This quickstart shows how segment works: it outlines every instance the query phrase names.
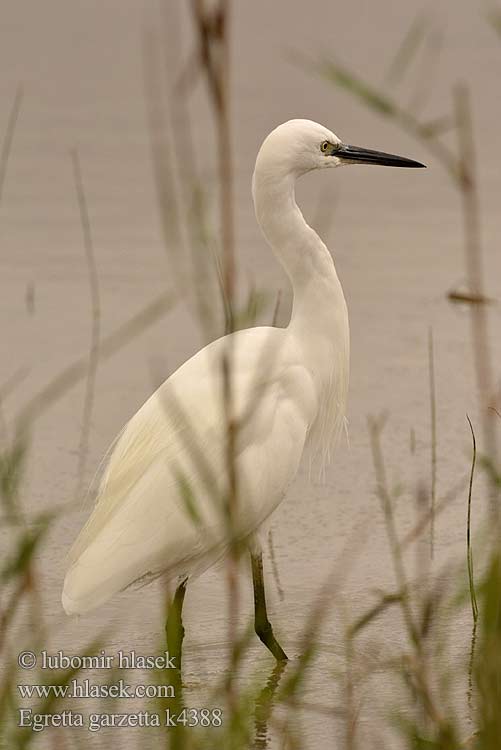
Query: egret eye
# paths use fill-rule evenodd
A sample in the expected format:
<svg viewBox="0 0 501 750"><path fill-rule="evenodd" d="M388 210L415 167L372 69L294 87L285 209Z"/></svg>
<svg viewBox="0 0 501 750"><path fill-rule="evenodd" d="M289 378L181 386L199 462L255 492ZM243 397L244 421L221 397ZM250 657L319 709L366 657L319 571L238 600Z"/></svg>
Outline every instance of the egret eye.
<svg viewBox="0 0 501 750"><path fill-rule="evenodd" d="M330 144L329 141L324 141L321 145L321 151L324 153L326 153L328 149Z"/></svg>

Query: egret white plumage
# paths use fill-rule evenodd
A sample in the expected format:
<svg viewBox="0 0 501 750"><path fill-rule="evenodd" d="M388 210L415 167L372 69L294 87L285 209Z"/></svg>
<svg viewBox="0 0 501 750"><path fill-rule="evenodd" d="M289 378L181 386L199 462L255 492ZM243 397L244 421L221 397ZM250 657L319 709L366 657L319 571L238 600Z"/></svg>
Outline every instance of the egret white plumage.
<svg viewBox="0 0 501 750"><path fill-rule="evenodd" d="M257 156L252 186L256 217L266 239L289 276L293 292L293 310L286 329L265 326L238 331L208 344L174 372L130 419L113 448L100 486L96 506L73 546L61 598L67 614L88 612L131 584L164 574L178 582L178 600L181 605L187 580L203 571L226 551L230 542L220 500L228 493L227 429L221 361L231 346L231 377L235 423L238 427L234 449L235 470L238 476L238 496L233 527L237 536L250 544L254 587L256 632L278 660L287 658L274 635L266 611L259 529L283 498L298 469L305 448L326 460L345 419L349 369L349 324L345 300L330 252L314 230L306 223L295 201L295 179L312 170L351 164L376 164L399 167L423 167L419 162L386 153L345 145L334 133L313 121L296 119L278 126L264 141Z"/></svg>

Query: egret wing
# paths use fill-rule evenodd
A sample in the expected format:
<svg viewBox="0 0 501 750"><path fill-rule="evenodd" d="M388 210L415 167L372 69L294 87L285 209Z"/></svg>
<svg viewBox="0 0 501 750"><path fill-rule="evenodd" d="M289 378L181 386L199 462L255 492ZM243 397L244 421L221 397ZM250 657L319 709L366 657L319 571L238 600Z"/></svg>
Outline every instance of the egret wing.
<svg viewBox="0 0 501 750"><path fill-rule="evenodd" d="M129 422L112 452L95 509L70 553L72 566L67 574L63 598L67 611L83 611L93 608L130 583L166 572L172 576L200 571L223 553L229 540L227 509L229 479L228 474L227 433L221 369L216 366L221 343L215 342L186 363L158 389ZM283 335L276 329L253 329L240 333L233 353L232 390L239 425L235 447L235 462L238 479L237 532L243 536L252 532L277 505L297 470L314 407L314 399L310 376L284 347L256 379L260 344L269 340L270 332L277 331L274 345L283 346Z"/></svg>

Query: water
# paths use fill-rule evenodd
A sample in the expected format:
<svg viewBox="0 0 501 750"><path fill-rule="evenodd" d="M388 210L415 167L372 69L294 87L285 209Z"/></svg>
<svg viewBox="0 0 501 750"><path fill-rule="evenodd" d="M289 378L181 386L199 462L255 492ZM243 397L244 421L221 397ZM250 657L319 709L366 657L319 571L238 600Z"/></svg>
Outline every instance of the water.
<svg viewBox="0 0 501 750"><path fill-rule="evenodd" d="M390 413L383 441L390 482L406 486L398 507L400 533L408 533L416 519L414 496L418 482L430 483L430 430L427 345L429 327L434 332L438 431L438 496L442 496L468 469L470 444L465 412L479 425L467 313L447 303L446 291L465 282L459 201L440 165L392 123L365 110L358 102L291 62L291 53L334 53L377 84L417 9L414 3L354 2L338 7L323 1L236 3L233 34L234 141L237 242L241 279L282 295L281 319L285 321L290 301L286 279L256 228L250 194L250 178L258 145L273 126L293 116L321 121L349 142L408 155L428 163L427 172L359 168L305 177L297 192L306 216L319 227L333 252L349 305L352 342L349 418L350 447L342 443L324 484L310 481L305 467L270 524L284 601L269 574L270 615L287 651L299 655L299 638L320 588L345 544L353 558L349 571L340 571L335 599L319 635L322 649L310 673L304 700L317 707L343 701L332 674L342 669L343 626L374 602L374 589L396 589L382 517L376 495L366 416ZM28 368L5 407L7 417L90 345L90 307L87 273L68 149L77 146L80 152L100 280L103 336L110 332L172 283L172 270L163 247L152 176L143 86L141 47L145 30L159 28L157 5L124 0L105 3L51 0L39 5L22 0L3 4L0 34L0 122L5 122L17 84L23 82L25 95L0 210L1 256L2 384L20 368ZM485 268L489 295L501 299L499 140L501 44L474 5L463 0L433 4L433 19L446 30L443 54L428 109L430 117L442 114L456 80L467 80L472 92L482 209ZM162 591L157 585L116 598L96 613L77 621L66 619L59 604L66 552L88 511L67 515L54 529L39 559L45 625L52 633L48 647L78 653L94 634L106 628L105 651L155 652L162 636ZM126 419L139 407L163 375L170 373L201 345L201 335L186 303L99 367L86 480L90 480L105 450ZM26 509L34 512L72 499L75 486L84 388L76 387L38 421L33 440ZM187 703L199 707L226 670L227 638L224 570L211 570L189 588L185 606ZM434 572L443 576L446 561L460 562L464 553L465 496L463 492L436 521ZM375 675L361 694L360 737L373 743L401 690L400 683ZM215 158L209 110L200 83L191 101L193 129L189 143L204 180L210 183ZM311 709L297 713L297 723L307 748L328 747L345 732L342 721ZM370 661L374 648L384 655L405 639L399 616L391 609L359 644L362 660ZM244 673L264 686L274 666L256 639ZM468 650L470 625L467 611L450 622L453 661ZM491 306L490 321L497 374L501 359L500 306ZM242 569L242 623L251 610L250 576ZM144 730L122 730L120 747L133 748L144 742ZM465 699L467 684L460 674L453 689L458 706ZM111 731L92 735L92 748L109 747ZM189 18L180 14L185 53L190 39ZM20 622L15 647L30 643L24 622ZM169 65L180 68L170 29ZM419 559L413 548L407 557L411 572ZM407 102L411 83L394 92Z"/></svg>

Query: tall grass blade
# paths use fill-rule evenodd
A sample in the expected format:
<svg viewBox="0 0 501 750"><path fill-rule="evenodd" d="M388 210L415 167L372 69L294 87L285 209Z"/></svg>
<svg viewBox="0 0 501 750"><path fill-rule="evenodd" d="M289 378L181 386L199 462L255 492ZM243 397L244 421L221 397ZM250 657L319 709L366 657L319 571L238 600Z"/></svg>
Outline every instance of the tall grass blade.
<svg viewBox="0 0 501 750"><path fill-rule="evenodd" d="M475 590L474 580L473 559L471 540L471 519L472 493L473 483L476 461L476 440L472 422L467 414L467 418L472 437L472 461L469 484L468 497L467 524L467 560L469 587L473 619L476 624L478 617L478 605Z"/></svg>
<svg viewBox="0 0 501 750"><path fill-rule="evenodd" d="M431 490L430 495L431 499L430 518L430 555L433 560L434 554L435 530L435 513L436 497L437 475L437 431L436 408L436 391L435 378L434 353L433 332L431 326L429 330L428 343L429 375L430 401L431 439Z"/></svg>
<svg viewBox="0 0 501 750"><path fill-rule="evenodd" d="M426 36L429 26L429 22L428 18L424 13L420 13L414 19L407 33L400 44L390 64L384 79L384 85L393 86L397 85L404 77L416 56Z"/></svg>
<svg viewBox="0 0 501 750"><path fill-rule="evenodd" d="M95 257L91 227L79 156L77 149L73 149L71 155L75 186L83 235L84 246L88 272L91 302L91 330L88 367L83 408L82 424L78 456L77 480L75 490L75 501L79 497L82 491L87 460L88 448L94 399L96 377L99 358L99 348L101 332L101 310L99 280Z"/></svg>
<svg viewBox="0 0 501 750"><path fill-rule="evenodd" d="M24 94L23 87L19 85L16 92L9 115L6 129L0 153L0 202L2 198L9 159L11 151L15 132Z"/></svg>

